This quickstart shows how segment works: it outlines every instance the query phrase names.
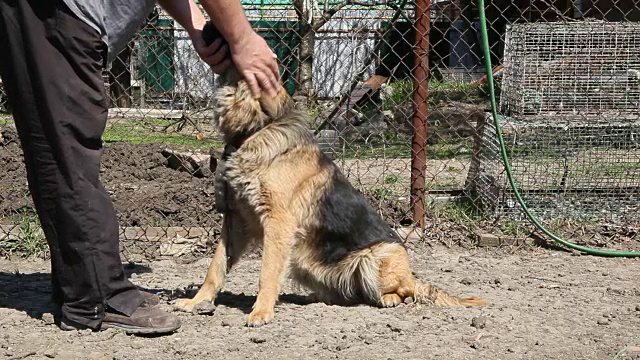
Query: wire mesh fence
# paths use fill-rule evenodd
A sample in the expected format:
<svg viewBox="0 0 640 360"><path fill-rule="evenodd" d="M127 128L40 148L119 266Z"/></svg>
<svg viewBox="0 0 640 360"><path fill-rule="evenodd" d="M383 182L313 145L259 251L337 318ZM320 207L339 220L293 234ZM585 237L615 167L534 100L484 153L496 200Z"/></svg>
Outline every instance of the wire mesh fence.
<svg viewBox="0 0 640 360"><path fill-rule="evenodd" d="M416 226L421 239L470 245L517 244L538 235L538 230L525 219L505 176L492 117L482 61L478 14L474 1L348 1L278 0L242 3L253 26L277 53L285 88L311 117L310 125L325 152L329 153L355 186L377 207L384 219L398 229ZM639 7L630 1L492 1L487 3L488 33L500 107L500 118L516 180L532 212L549 228L573 242L594 246L639 249L640 144L639 135L640 89ZM104 137L103 181L111 194L120 219L123 253L127 258L208 253L219 234L220 216L214 209L212 170L224 144L211 125L211 97L216 88L215 76L196 54L185 31L157 7L129 45L104 72L105 88L110 99L109 121ZM4 92L0 89L0 109L7 114L0 118L0 253L36 253L45 249L29 196L20 150ZM476 234L495 234L488 243Z"/></svg>

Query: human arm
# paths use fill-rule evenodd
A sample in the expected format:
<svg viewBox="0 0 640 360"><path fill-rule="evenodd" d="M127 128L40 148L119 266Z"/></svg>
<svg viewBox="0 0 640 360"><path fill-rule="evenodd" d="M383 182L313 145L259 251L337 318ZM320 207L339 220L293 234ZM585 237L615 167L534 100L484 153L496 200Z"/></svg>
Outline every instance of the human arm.
<svg viewBox="0 0 640 360"><path fill-rule="evenodd" d="M186 30L191 40L196 51L203 61L209 65L215 73L219 74L225 71L231 64L231 60L228 56L228 46L224 44L222 39L217 39L211 44L207 45L202 38L202 29L207 20L193 0L158 0L158 4Z"/></svg>
<svg viewBox="0 0 640 360"><path fill-rule="evenodd" d="M217 39L208 47L202 38L202 29L206 21L203 14L193 0L159 0L160 5L187 30L198 53L204 61L211 65L213 70L219 73L225 70L230 64L231 60L227 58L227 52L231 52L231 57L237 68L249 85L254 96L258 97L262 88L271 96L275 96L279 87L279 71L275 55L264 40L252 28L246 16L239 0L200 0L201 4L228 44L228 50L221 39Z"/></svg>

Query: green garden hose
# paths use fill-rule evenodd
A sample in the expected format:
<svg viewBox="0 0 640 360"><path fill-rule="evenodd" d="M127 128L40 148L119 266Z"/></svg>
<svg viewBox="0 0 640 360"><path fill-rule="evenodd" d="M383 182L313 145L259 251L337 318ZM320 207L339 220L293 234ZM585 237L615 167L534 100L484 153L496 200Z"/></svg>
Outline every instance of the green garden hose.
<svg viewBox="0 0 640 360"><path fill-rule="evenodd" d="M483 53L490 95L492 113L500 146L502 158L509 181L516 198L526 215L533 224L545 234L555 241L569 248L583 252L591 255L611 257L640 257L640 252L634 252L596 249L582 246L575 244L563 239L546 229L542 224L530 211L520 194L515 182L503 137L498 116L495 95L492 66L490 56L490 50L487 31L487 25L485 11L484 0L478 0L479 15L483 48Z"/></svg>

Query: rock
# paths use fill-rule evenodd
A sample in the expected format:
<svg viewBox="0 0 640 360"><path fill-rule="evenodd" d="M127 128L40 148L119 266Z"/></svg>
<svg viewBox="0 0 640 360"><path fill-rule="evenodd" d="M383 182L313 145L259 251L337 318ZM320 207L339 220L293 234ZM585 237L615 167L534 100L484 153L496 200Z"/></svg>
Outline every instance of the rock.
<svg viewBox="0 0 640 360"><path fill-rule="evenodd" d="M44 313L42 316L42 321L43 321L45 325L50 325L54 324L54 316L50 313Z"/></svg>
<svg viewBox="0 0 640 360"><path fill-rule="evenodd" d="M597 322L598 325L608 325L610 324L610 320L607 318L602 318L604 319L599 319Z"/></svg>
<svg viewBox="0 0 640 360"><path fill-rule="evenodd" d="M166 160L166 165L170 168L175 170L187 172L193 176L200 178L206 177L210 177L212 173L211 169L212 161L211 162L212 155L193 153L185 153L167 149L160 151Z"/></svg>
<svg viewBox="0 0 640 360"><path fill-rule="evenodd" d="M8 127L3 127L1 128L0 129L0 145L6 145L12 142L17 142L18 140L18 136L16 130L12 128Z"/></svg>
<svg viewBox="0 0 640 360"><path fill-rule="evenodd" d="M251 336L250 341L257 344L265 343L267 341L266 338L260 337L252 337Z"/></svg>
<svg viewBox="0 0 640 360"><path fill-rule="evenodd" d="M193 312L199 315L213 315L215 312L216 308L215 304L212 303L208 301L203 301L194 307Z"/></svg>
<svg viewBox="0 0 640 360"><path fill-rule="evenodd" d="M498 247L500 243L500 239L498 236L488 233L483 233L481 234L477 234L477 243L479 247Z"/></svg>
<svg viewBox="0 0 640 360"><path fill-rule="evenodd" d="M626 292L625 289L619 288L609 287L606 289L609 294L616 295L625 295Z"/></svg>
<svg viewBox="0 0 640 360"><path fill-rule="evenodd" d="M486 327L487 319L485 316L476 316L478 317L474 317L471 322L471 326L476 328L478 329L482 329Z"/></svg>
<svg viewBox="0 0 640 360"><path fill-rule="evenodd" d="M169 242L160 244L158 251L161 256L181 256L190 253L197 241L197 239L190 239L182 237L177 237Z"/></svg>
<svg viewBox="0 0 640 360"><path fill-rule="evenodd" d="M640 304L637 304L635 308L635 310L640 312Z"/></svg>
<svg viewBox="0 0 640 360"><path fill-rule="evenodd" d="M57 349L51 348L47 348L49 349L44 350L43 355L44 356L48 358L55 358L57 355Z"/></svg>
<svg viewBox="0 0 640 360"><path fill-rule="evenodd" d="M465 285L472 285L473 283L473 281L469 278L463 278L460 282Z"/></svg>
<svg viewBox="0 0 640 360"><path fill-rule="evenodd" d="M414 302L414 298L412 297L407 297L404 299L404 303L407 304L412 304Z"/></svg>

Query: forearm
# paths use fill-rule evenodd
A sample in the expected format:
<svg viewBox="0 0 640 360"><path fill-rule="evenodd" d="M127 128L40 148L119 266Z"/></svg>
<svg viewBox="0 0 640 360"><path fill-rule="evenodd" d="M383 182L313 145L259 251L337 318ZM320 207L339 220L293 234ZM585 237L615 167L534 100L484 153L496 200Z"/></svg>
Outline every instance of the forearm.
<svg viewBox="0 0 640 360"><path fill-rule="evenodd" d="M205 17L193 0L158 0L158 4L188 32L191 37L195 31L202 29L206 21Z"/></svg>
<svg viewBox="0 0 640 360"><path fill-rule="evenodd" d="M211 18L217 28L232 48L236 45L242 42L242 40L248 34L253 33L253 30L244 12L240 0L200 0L200 3Z"/></svg>
<svg viewBox="0 0 640 360"><path fill-rule="evenodd" d="M232 48L241 42L244 37L254 31L244 13L240 0L200 0L200 3L222 35ZM191 36L195 30L201 30L206 20L197 5L193 0L158 0L158 4L172 17L185 28Z"/></svg>

